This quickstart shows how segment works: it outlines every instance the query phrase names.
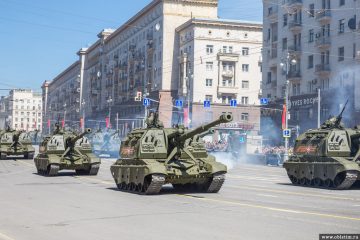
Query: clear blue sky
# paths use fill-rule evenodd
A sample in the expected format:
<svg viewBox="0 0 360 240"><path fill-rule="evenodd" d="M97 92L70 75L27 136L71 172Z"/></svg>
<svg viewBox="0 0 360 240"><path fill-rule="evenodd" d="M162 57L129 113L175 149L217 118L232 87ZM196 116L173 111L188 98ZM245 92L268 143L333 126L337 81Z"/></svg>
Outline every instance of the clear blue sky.
<svg viewBox="0 0 360 240"><path fill-rule="evenodd" d="M93 43L97 40L96 34L105 28L117 28L152 0L106 0L102 1L82 0L0 0L0 88L31 88L40 92L40 87L44 80L50 80L71 64L78 59L76 53L80 48ZM224 18L257 21L262 21L262 0L251 1L247 0L219 0L219 17ZM0 95L6 95L7 91L0 91Z"/></svg>

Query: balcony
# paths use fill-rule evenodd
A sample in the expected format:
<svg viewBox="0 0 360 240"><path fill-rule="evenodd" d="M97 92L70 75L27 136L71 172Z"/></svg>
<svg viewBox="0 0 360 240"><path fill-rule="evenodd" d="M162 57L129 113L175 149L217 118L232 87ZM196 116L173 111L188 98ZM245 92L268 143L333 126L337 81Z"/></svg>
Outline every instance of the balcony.
<svg viewBox="0 0 360 240"><path fill-rule="evenodd" d="M303 1L301 0L287 0L288 7L297 8L301 8L303 4Z"/></svg>
<svg viewBox="0 0 360 240"><path fill-rule="evenodd" d="M277 86L277 80L272 80L271 82L271 86L272 88L276 88Z"/></svg>
<svg viewBox="0 0 360 240"><path fill-rule="evenodd" d="M289 22L289 30L293 32L298 32L302 30L302 22L297 20L293 20Z"/></svg>
<svg viewBox="0 0 360 240"><path fill-rule="evenodd" d="M267 16L270 21L273 22L277 21L278 15L278 8L279 7L276 6L268 8L268 16Z"/></svg>
<svg viewBox="0 0 360 240"><path fill-rule="evenodd" d="M289 52L296 55L300 55L302 50L300 45L292 45L288 47Z"/></svg>
<svg viewBox="0 0 360 240"><path fill-rule="evenodd" d="M99 90L97 89L92 89L91 92L92 95L98 95L99 94Z"/></svg>
<svg viewBox="0 0 360 240"><path fill-rule="evenodd" d="M315 67L315 73L321 76L329 76L331 72L331 69L329 64L317 64Z"/></svg>
<svg viewBox="0 0 360 240"><path fill-rule="evenodd" d="M218 86L218 92L220 95L223 94L238 94L239 90L239 88L238 87L230 86Z"/></svg>
<svg viewBox="0 0 360 240"><path fill-rule="evenodd" d="M332 15L330 10L328 9L324 9L320 11L320 12L316 14L316 19L322 24L326 24L330 22L331 20Z"/></svg>
<svg viewBox="0 0 360 240"><path fill-rule="evenodd" d="M230 70L226 70L228 71L223 71L222 74L223 77L229 78L233 78L234 76L234 72Z"/></svg>
<svg viewBox="0 0 360 240"><path fill-rule="evenodd" d="M300 81L302 77L300 71L298 70L294 70L296 71L289 71L288 76L287 74L287 79L290 81Z"/></svg>
<svg viewBox="0 0 360 240"><path fill-rule="evenodd" d="M217 55L219 61L224 61L237 62L239 59L239 54L230 52L219 51Z"/></svg>
<svg viewBox="0 0 360 240"><path fill-rule="evenodd" d="M316 46L322 50L329 49L331 45L331 41L330 37L326 36L322 36L316 39Z"/></svg>

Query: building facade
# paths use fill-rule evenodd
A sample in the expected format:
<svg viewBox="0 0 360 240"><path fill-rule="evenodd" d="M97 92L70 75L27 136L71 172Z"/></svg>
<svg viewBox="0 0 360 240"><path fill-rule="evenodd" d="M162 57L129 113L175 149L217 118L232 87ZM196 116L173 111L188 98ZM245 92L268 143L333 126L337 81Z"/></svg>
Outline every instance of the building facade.
<svg viewBox="0 0 360 240"><path fill-rule="evenodd" d="M7 116L3 122L5 125L9 126L14 129L19 130L33 131L42 129L42 96L40 93L36 93L31 90L15 89L10 91L9 95L1 99L1 111L3 116Z"/></svg>
<svg viewBox="0 0 360 240"><path fill-rule="evenodd" d="M301 131L317 126L318 106L318 89L320 89L320 107L321 123L331 115L336 115L349 97L349 102L344 117L346 124L353 125L359 123L360 103L359 98L360 74L360 2L351 0L280 0L278 1L263 1L263 45L263 81L262 88L263 96L269 98L271 102L271 108L281 108L287 91L289 95L290 118L289 122L291 129L299 125ZM265 111L264 118L269 117L281 126L281 111Z"/></svg>
<svg viewBox="0 0 360 240"><path fill-rule="evenodd" d="M260 87L262 75L261 70L262 24L242 21L219 19L198 19L194 18L177 28L180 62L179 61L180 77L178 83L178 93L187 106L190 102L190 117L192 125L196 126L202 123L210 121L224 112L232 112L234 116L234 121L252 125L256 131L260 130L259 106ZM203 103L205 100L210 101L212 105L210 108L204 108ZM236 100L237 106L233 107L230 106L232 100Z"/></svg>
<svg viewBox="0 0 360 240"><path fill-rule="evenodd" d="M170 126L178 117L172 113L183 111L174 107L176 99L185 98L187 93L178 90L184 76L181 69L185 44L181 39L182 32L195 27L196 38L193 42L193 51L198 51L189 62L194 68L190 75L194 76L191 98L191 103L198 103L206 99L206 95L213 95L213 103L227 105L231 99L237 99L239 104L243 99L244 105L258 104L259 85L261 80L260 69L258 64L262 33L260 24L217 19L218 0L154 0L116 30L110 29L105 29L98 34L99 39L89 47L78 52L79 60L45 86L43 86L43 94L46 94L48 118L52 121L65 110L64 106L74 105L73 110L68 110L75 114L66 113L66 118L76 123L80 118L85 119L86 126L92 127L105 126L105 118L110 119L110 125L122 129L143 126L145 113L152 109L156 109L159 101L159 111L165 126ZM213 64L231 63L227 68L228 77L236 84L235 92L230 85L223 86L223 78L227 76L218 67L209 78L213 79L213 85L205 91L206 79L202 79L202 72L206 71L205 62L208 57L213 58ZM145 109L141 101L135 99L138 93L143 97L151 98L151 105ZM233 47L232 52L214 52L224 48L220 41L225 41L228 48ZM78 94L69 97L66 93L68 88L73 90L79 88ZM213 45L213 54L209 55L206 51L206 45ZM209 38L203 34L211 29L213 36ZM254 54L242 55L242 48L248 53L254 50ZM204 57L204 65L200 65L200 57ZM231 65L235 69L231 77ZM242 71L242 66L248 64L244 67L246 71ZM222 85L217 86L220 80Z"/></svg>

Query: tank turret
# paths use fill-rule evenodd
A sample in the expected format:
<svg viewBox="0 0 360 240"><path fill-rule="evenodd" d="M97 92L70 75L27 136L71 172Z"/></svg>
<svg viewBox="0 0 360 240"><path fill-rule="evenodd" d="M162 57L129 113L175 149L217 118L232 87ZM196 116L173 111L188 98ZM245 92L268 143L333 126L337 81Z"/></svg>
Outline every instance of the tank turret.
<svg viewBox="0 0 360 240"><path fill-rule="evenodd" d="M163 184L170 183L177 189L183 190L196 189L199 191L214 193L219 191L225 179L225 174L227 170L226 166L216 161L214 156L208 155L203 141L199 136L213 127L221 123L231 122L233 118L231 114L224 114L214 121L191 130L187 129L183 126L175 126L172 128L164 128L163 124L159 121L157 113L151 113L146 121L148 127L141 129L133 129L122 142L120 149L120 158L111 167L111 172L119 189L132 191L147 194L156 194L160 191Z"/></svg>

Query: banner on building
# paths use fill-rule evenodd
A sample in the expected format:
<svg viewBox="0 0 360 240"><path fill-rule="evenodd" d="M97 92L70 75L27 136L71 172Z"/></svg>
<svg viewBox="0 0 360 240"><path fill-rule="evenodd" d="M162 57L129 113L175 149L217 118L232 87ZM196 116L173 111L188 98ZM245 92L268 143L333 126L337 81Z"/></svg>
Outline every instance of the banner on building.
<svg viewBox="0 0 360 240"><path fill-rule="evenodd" d="M110 128L110 121L109 117L107 117L105 118L106 128Z"/></svg>
<svg viewBox="0 0 360 240"><path fill-rule="evenodd" d="M83 128L84 126L84 119L82 118L80 118L80 128Z"/></svg>
<svg viewBox="0 0 360 240"><path fill-rule="evenodd" d="M61 122L62 128L66 127L65 126L65 122L64 118Z"/></svg>
<svg viewBox="0 0 360 240"><path fill-rule="evenodd" d="M287 113L286 104L283 105L282 118L282 128L283 130L286 129L286 117Z"/></svg>

